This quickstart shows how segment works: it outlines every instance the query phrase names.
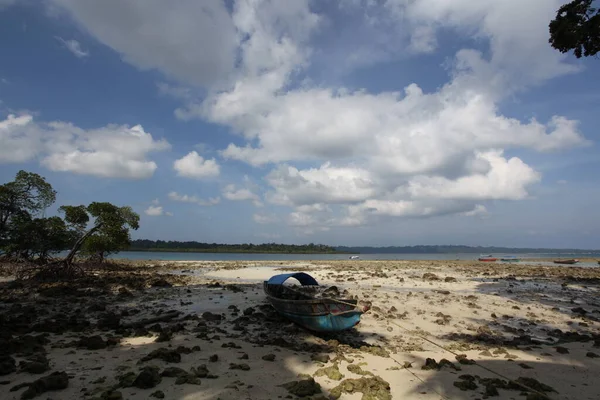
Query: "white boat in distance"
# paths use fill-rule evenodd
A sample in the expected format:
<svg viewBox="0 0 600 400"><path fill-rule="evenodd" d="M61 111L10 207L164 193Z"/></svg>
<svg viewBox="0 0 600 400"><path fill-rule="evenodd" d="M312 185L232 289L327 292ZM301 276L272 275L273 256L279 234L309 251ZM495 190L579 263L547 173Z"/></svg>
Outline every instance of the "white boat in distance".
<svg viewBox="0 0 600 400"><path fill-rule="evenodd" d="M360 259L359 258L359 256L355 255L351 256L350 255L349 259L354 260Z"/></svg>

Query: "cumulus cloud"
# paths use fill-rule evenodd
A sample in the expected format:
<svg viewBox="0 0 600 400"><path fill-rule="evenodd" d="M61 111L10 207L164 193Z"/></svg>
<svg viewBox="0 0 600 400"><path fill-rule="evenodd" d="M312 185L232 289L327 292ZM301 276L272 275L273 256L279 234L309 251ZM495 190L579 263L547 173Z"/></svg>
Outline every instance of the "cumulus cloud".
<svg viewBox="0 0 600 400"><path fill-rule="evenodd" d="M159 216L163 215L163 208L162 206L154 205L150 205L144 212L146 215L151 216Z"/></svg>
<svg viewBox="0 0 600 400"><path fill-rule="evenodd" d="M192 203L197 204L203 206L211 206L216 205L220 203L220 197L212 197L207 199L203 199L196 197L198 196L183 195L173 191L168 194L168 198L173 201L188 203Z"/></svg>
<svg viewBox="0 0 600 400"><path fill-rule="evenodd" d="M173 167L177 171L177 175L190 178L200 179L214 177L218 176L220 173L220 167L214 158L210 159L205 159L195 151L192 151L185 156L175 161Z"/></svg>
<svg viewBox="0 0 600 400"><path fill-rule="evenodd" d="M170 148L169 143L163 139L157 141L138 124L132 127L125 125L108 125L102 128L86 130L69 123L60 122L36 123L31 115L9 115L4 121L0 121L0 162L23 162L36 159L49 170L116 178L144 179L152 176L157 167L156 162L148 160L148 155L153 152L162 151Z"/></svg>
<svg viewBox="0 0 600 400"><path fill-rule="evenodd" d="M286 223L308 232L339 226L356 226L391 217L422 218L454 214L466 217L481 216L487 212L486 201L527 199L529 188L540 181L540 174L527 164L527 152L552 152L590 144L579 131L578 122L557 114L544 121L525 121L503 115L498 107L506 97L558 76L575 72L579 69L547 45L547 24L562 1L558 0L502 1L389 0L344 2L342 9L358 17L354 31L367 32L374 51L359 43L350 53L368 59L352 65L363 65L402 53L431 53L437 48L440 31L460 35L466 45L450 58L448 82L427 93L416 82L397 92L374 92L310 83L310 68L323 53L314 39L325 26L338 23L312 10L308 1L280 2L237 0L230 15L219 2L206 5L186 0L175 8L153 0L140 11L133 3L112 1L99 7L93 1L53 0L62 5L97 38L122 54L125 60L141 68L156 68L183 81L181 86L161 86L161 91L181 99L183 105L174 113L181 119L199 118L228 127L242 138L220 151L223 158L266 168L266 202L291 207ZM177 161L188 176L218 175L218 164L193 152ZM222 196L232 201L252 201L257 205L263 204L255 188L227 185ZM188 35L199 31L219 39L215 42L190 43ZM177 17L183 18L182 29L163 29ZM203 83L207 88L198 98L190 86ZM513 149L525 150L521 158L505 156ZM154 26L149 21L162 12L167 16ZM194 10L202 23L187 23ZM118 12L123 18L109 18Z"/></svg>
<svg viewBox="0 0 600 400"><path fill-rule="evenodd" d="M57 40L63 44L66 49L67 49L74 55L78 58L84 58L89 56L89 51L85 51L81 48L81 44L76 40L72 39L68 40L66 40L60 37L56 37Z"/></svg>
<svg viewBox="0 0 600 400"><path fill-rule="evenodd" d="M174 78L192 84L209 84L227 77L232 70L235 54L235 28L223 1L214 1L179 0L176 5L160 0L131 1L113 0L105 0L100 2L93 0L52 0L52 4L63 10L69 15L86 31L102 43L119 53L125 61L143 70L157 69Z"/></svg>
<svg viewBox="0 0 600 400"><path fill-rule="evenodd" d="M229 184L223 188L222 192L224 197L229 200L234 201L252 201L255 206L260 207L263 205L258 195L247 188L239 188L233 184Z"/></svg>

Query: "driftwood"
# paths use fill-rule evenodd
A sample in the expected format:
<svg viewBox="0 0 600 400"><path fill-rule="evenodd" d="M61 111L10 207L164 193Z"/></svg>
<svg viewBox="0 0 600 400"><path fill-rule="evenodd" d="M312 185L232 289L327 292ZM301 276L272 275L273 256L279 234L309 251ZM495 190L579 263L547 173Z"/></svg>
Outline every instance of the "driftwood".
<svg viewBox="0 0 600 400"><path fill-rule="evenodd" d="M174 311L155 317L140 320L120 325L125 328L135 328L142 327L149 324L153 323L170 321L171 319L175 318L182 313L179 311Z"/></svg>

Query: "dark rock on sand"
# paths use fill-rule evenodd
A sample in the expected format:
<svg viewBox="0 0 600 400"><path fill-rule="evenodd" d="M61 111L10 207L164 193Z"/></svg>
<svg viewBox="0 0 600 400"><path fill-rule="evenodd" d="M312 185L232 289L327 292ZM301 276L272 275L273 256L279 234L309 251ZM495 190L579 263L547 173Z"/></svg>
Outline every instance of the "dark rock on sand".
<svg viewBox="0 0 600 400"><path fill-rule="evenodd" d="M153 351L146 356L141 359L140 362L148 361L154 359L160 359L166 362L173 363L179 363L181 360L181 354L175 350L171 350L163 347Z"/></svg>
<svg viewBox="0 0 600 400"><path fill-rule="evenodd" d="M150 285L152 287L158 287L169 288L173 286L172 284L162 277L151 282Z"/></svg>
<svg viewBox="0 0 600 400"><path fill-rule="evenodd" d="M160 376L158 367L151 366L147 367L144 367L140 373L137 376L133 382L133 386L138 388L145 389L152 388L159 384L162 380L161 376Z"/></svg>
<svg viewBox="0 0 600 400"><path fill-rule="evenodd" d="M321 393L321 388L319 384L312 378L302 380L285 383L279 386L287 389L289 393L299 397L306 397L315 395Z"/></svg>
<svg viewBox="0 0 600 400"><path fill-rule="evenodd" d="M168 330L165 330L161 331L155 342L163 342L170 341L172 337L172 333Z"/></svg>
<svg viewBox="0 0 600 400"><path fill-rule="evenodd" d="M202 318L207 321L220 321L222 320L222 316L219 314L215 314L207 311L202 314Z"/></svg>
<svg viewBox="0 0 600 400"><path fill-rule="evenodd" d="M209 362L217 362L219 358L217 354L214 354L209 357Z"/></svg>
<svg viewBox="0 0 600 400"><path fill-rule="evenodd" d="M149 395L151 396L149 397L153 397L161 399L165 398L165 395L163 391L159 390L158 390Z"/></svg>
<svg viewBox="0 0 600 400"><path fill-rule="evenodd" d="M557 346L556 349L557 353L562 354L569 354L569 350L566 348L561 346Z"/></svg>
<svg viewBox="0 0 600 400"><path fill-rule="evenodd" d="M314 375L316 377L323 376L327 376L329 379L338 381L344 378L344 376L339 370L337 363L333 365L328 367L321 368L316 371Z"/></svg>
<svg viewBox="0 0 600 400"><path fill-rule="evenodd" d="M311 360L323 363L325 363L329 362L329 355L325 354L312 354L311 356Z"/></svg>
<svg viewBox="0 0 600 400"><path fill-rule="evenodd" d="M275 355L273 354L268 354L264 356L263 355L262 360L273 362L274 360L275 362Z"/></svg>
<svg viewBox="0 0 600 400"><path fill-rule="evenodd" d="M38 353L29 357L26 361L22 361L19 363L20 371L35 374L40 374L50 370L49 361L44 353Z"/></svg>
<svg viewBox="0 0 600 400"><path fill-rule="evenodd" d="M55 391L64 389L68 387L68 382L69 378L66 372L56 372L29 383L24 383L11 388L10 391L15 391L25 387L27 387L26 391L22 393L21 398L23 400L32 399L48 391Z"/></svg>
<svg viewBox="0 0 600 400"><path fill-rule="evenodd" d="M426 358L425 366L424 364L421 369L424 370L439 370L445 366L448 366L456 370L460 370L460 368L453 364L453 363L446 359L441 359L439 363L435 361L435 359L430 358Z"/></svg>
<svg viewBox="0 0 600 400"><path fill-rule="evenodd" d="M234 370L241 370L246 371L250 370L250 368L248 364L240 364L230 363L229 369Z"/></svg>
<svg viewBox="0 0 600 400"><path fill-rule="evenodd" d="M586 355L586 357L593 358L599 358L600 356L595 353L591 352L587 352Z"/></svg>
<svg viewBox="0 0 600 400"><path fill-rule="evenodd" d="M454 382L453 385L463 391L472 390L474 390L478 388L477 384L475 383L475 379L476 378L471 375L461 375L460 377L459 375L459 380Z"/></svg>
<svg viewBox="0 0 600 400"><path fill-rule="evenodd" d="M10 356L6 355L4 356L0 356L0 376L10 374L16 371L16 363L15 359Z"/></svg>
<svg viewBox="0 0 600 400"><path fill-rule="evenodd" d="M427 272L428 273L424 273L422 277L423 280L436 281L440 279L436 274L431 273Z"/></svg>
<svg viewBox="0 0 600 400"><path fill-rule="evenodd" d="M347 379L343 381L337 386L330 391L331 397L335 399L340 398L343 393L363 393L363 399L384 400L392 400L389 383L378 376L372 377L364 377L357 379Z"/></svg>

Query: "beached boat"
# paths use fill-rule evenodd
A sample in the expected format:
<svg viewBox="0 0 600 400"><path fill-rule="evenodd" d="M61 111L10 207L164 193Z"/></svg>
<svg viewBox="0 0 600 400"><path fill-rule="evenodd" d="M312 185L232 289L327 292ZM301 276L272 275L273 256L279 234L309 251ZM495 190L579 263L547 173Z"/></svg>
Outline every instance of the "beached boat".
<svg viewBox="0 0 600 400"><path fill-rule="evenodd" d="M568 259L564 260L554 260L554 263L557 264L575 264L579 262L579 260L575 259Z"/></svg>
<svg viewBox="0 0 600 400"><path fill-rule="evenodd" d="M520 260L520 259L514 256L506 256L501 258L500 261L505 262L519 262Z"/></svg>
<svg viewBox="0 0 600 400"><path fill-rule="evenodd" d="M497 261L497 258L492 256L493 255L483 255L478 258L478 261L487 262L493 262Z"/></svg>
<svg viewBox="0 0 600 400"><path fill-rule="evenodd" d="M316 280L308 274L303 272L275 275L263 283L263 288L269 302L283 316L309 330L320 332L335 332L350 329L360 322L361 315L369 309L369 307L359 308L357 299L340 299L328 297L317 297L310 292L321 288ZM292 277L301 283L303 290L297 290L283 284Z"/></svg>

